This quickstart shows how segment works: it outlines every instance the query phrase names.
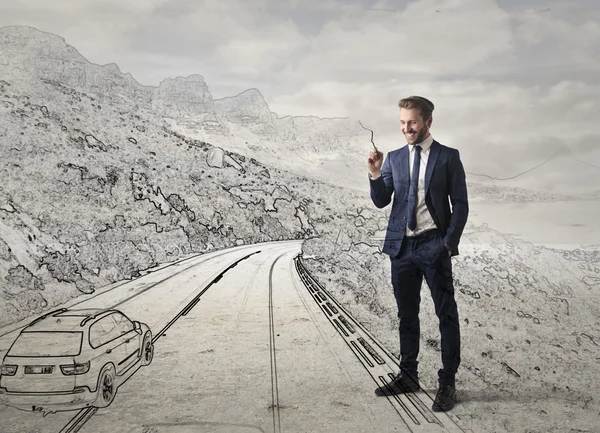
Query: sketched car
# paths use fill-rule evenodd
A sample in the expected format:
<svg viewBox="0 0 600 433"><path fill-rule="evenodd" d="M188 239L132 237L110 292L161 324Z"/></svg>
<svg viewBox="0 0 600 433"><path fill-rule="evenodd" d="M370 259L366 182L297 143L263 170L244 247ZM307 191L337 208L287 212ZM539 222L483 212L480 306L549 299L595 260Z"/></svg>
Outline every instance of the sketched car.
<svg viewBox="0 0 600 433"><path fill-rule="evenodd" d="M22 330L4 357L0 372L0 401L7 405L23 410L49 412L79 409L90 406L105 407L111 404L120 385L136 371L135 366L151 364L154 352L151 331L146 324L131 320L118 310L92 309L68 310L63 308L49 313L33 321Z"/></svg>

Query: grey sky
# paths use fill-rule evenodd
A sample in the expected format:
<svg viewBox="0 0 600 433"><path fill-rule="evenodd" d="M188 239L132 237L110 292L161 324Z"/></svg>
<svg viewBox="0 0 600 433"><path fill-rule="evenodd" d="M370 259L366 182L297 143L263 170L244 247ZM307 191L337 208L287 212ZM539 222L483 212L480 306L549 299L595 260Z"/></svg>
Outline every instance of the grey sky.
<svg viewBox="0 0 600 433"><path fill-rule="evenodd" d="M57 0L24 0L4 3L0 6L0 25L29 25L61 36L89 60L97 64L117 63L123 72L130 72L141 84L158 85L163 78L196 74L203 75L215 99L233 95L252 87L258 88L277 115L353 116L374 127L383 149L390 150L399 145L397 100L410 94L423 94L436 104L432 133L442 142L463 149L469 159L492 172L497 162L490 155L501 157L524 148L533 161L561 146L569 146L575 153L600 165L600 146L590 146L588 137L600 135L597 118L600 106L600 13L596 0L420 0L416 1L270 0ZM500 175L512 172L505 163L504 170ZM482 164L480 158L488 158L490 164Z"/></svg>

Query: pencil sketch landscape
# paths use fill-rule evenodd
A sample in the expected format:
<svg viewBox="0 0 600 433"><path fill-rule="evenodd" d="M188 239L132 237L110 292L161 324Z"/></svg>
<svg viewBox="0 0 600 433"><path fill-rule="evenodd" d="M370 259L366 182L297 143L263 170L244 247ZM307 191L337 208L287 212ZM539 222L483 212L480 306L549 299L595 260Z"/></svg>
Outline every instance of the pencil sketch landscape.
<svg viewBox="0 0 600 433"><path fill-rule="evenodd" d="M515 162L516 172L493 171L472 163L484 151L465 152L471 214L461 241L461 255L452 259L464 350L457 380L458 404L451 413L431 412L440 352L438 322L424 283L421 312L422 354L422 391L397 397L377 398L372 392L398 370L398 322L387 257L380 252L390 209L376 209L370 200L365 162L373 127L375 144L386 152L398 146L367 120L351 116L294 115L272 111L260 88L254 86L230 96L215 98L201 71L164 78L156 86L142 84L115 64L90 63L77 49L77 42L27 25L0 26L0 361L0 431L5 432L303 432L371 431L434 432L598 432L600 410L600 248L600 161L597 142L576 148L552 144L526 166Z"/></svg>

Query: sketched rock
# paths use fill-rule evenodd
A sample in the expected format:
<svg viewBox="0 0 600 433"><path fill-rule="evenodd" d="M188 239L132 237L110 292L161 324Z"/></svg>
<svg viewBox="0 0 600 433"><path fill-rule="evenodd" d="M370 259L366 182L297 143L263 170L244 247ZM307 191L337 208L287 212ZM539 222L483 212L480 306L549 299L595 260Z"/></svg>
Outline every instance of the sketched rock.
<svg viewBox="0 0 600 433"><path fill-rule="evenodd" d="M250 204L256 205L263 204L265 212L278 212L277 202L280 200L291 203L293 199L290 193L284 188L278 187L270 191L264 187L235 186L228 189L228 192L238 200L238 204L245 208Z"/></svg>
<svg viewBox="0 0 600 433"><path fill-rule="evenodd" d="M155 187L148 182L147 174L132 172L131 177L131 182L135 200L147 200L154 205L155 208L159 210L161 214L166 215L171 210L171 205L162 193L160 187Z"/></svg>
<svg viewBox="0 0 600 433"><path fill-rule="evenodd" d="M587 275L589 276L585 276L581 281L591 289L594 286L599 286L600 284L600 277L593 276Z"/></svg>
<svg viewBox="0 0 600 433"><path fill-rule="evenodd" d="M17 294L18 295L6 296L7 307L11 307L18 312L19 311L24 311L34 313L39 312L48 306L48 302L40 292L24 291ZM3 319L1 323L6 323Z"/></svg>
<svg viewBox="0 0 600 433"><path fill-rule="evenodd" d="M307 208L309 204L309 199L302 199L299 204L296 208L295 216L300 220L301 226L303 231L310 234L314 229L311 222L308 214L307 213Z"/></svg>
<svg viewBox="0 0 600 433"><path fill-rule="evenodd" d="M19 293L25 290L43 291L44 287L43 283L31 273L28 269L21 265L10 269L9 268L8 274L5 278L8 283L9 292L14 294Z"/></svg>
<svg viewBox="0 0 600 433"><path fill-rule="evenodd" d="M99 149L102 151L106 152L108 149L106 145L101 141L91 134L87 134L85 137L86 142L88 147L94 149Z"/></svg>
<svg viewBox="0 0 600 433"><path fill-rule="evenodd" d="M42 261L42 265L46 265L49 271L58 281L67 282L74 282L81 278L80 270L76 261L72 259L71 255L68 253L63 253L56 251L44 257Z"/></svg>
<svg viewBox="0 0 600 433"><path fill-rule="evenodd" d="M8 203L0 206L0 210L10 213L13 213L17 211L11 203Z"/></svg>
<svg viewBox="0 0 600 433"><path fill-rule="evenodd" d="M506 363L505 362L501 362L502 365L505 371L509 374L513 376L518 378L521 377L519 373L518 373L511 367Z"/></svg>
<svg viewBox="0 0 600 433"><path fill-rule="evenodd" d="M224 153L223 149L216 147L212 147L207 153L206 158L206 162L210 167L219 168L224 168Z"/></svg>
<svg viewBox="0 0 600 433"><path fill-rule="evenodd" d="M7 244L0 238L0 260L4 260L2 261L7 262L13 257L11 250Z"/></svg>

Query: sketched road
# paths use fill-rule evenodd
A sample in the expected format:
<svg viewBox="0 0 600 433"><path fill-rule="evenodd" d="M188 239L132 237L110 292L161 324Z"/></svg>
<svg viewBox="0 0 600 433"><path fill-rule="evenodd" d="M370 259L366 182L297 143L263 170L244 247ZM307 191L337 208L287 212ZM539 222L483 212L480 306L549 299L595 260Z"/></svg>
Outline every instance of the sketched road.
<svg viewBox="0 0 600 433"><path fill-rule="evenodd" d="M376 397L373 389L397 370L394 358L322 288L306 273L298 259L301 242L289 241L239 247L187 259L124 284L116 285L100 294L83 297L66 308L117 308L131 318L148 324L152 330L155 349L152 364L136 371L119 389L113 403L107 408L53 413L45 416L0 406L2 432L130 432L142 433L179 432L431 432L462 432L454 415L430 412L431 397L423 392L397 398ZM18 333L18 329L12 332L0 331L0 357L4 354Z"/></svg>

